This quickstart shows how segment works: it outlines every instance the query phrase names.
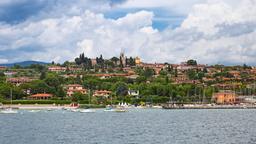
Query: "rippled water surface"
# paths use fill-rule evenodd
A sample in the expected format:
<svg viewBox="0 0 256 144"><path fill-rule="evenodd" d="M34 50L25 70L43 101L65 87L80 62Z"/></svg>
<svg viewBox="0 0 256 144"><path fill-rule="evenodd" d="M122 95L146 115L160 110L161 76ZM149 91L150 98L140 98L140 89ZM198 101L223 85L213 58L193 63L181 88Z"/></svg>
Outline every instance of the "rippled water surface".
<svg viewBox="0 0 256 144"><path fill-rule="evenodd" d="M0 144L138 144L211 144L256 144L256 110L159 110L149 110L151 109L139 110L135 109L125 113L105 112L102 110L97 110L96 113L80 113L64 111L43 111L36 113L30 113L25 111L21 111L17 114L0 114Z"/></svg>

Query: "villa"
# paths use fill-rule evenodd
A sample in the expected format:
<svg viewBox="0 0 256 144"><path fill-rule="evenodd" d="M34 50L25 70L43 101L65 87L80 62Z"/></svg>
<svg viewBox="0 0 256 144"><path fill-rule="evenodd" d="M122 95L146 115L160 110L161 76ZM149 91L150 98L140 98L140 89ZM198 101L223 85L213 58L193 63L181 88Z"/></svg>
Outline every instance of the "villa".
<svg viewBox="0 0 256 144"><path fill-rule="evenodd" d="M6 70L8 68L5 66L0 66L0 70Z"/></svg>
<svg viewBox="0 0 256 144"><path fill-rule="evenodd" d="M54 66L50 66L49 68L48 66L48 71L55 72L65 72L66 71L66 67Z"/></svg>
<svg viewBox="0 0 256 144"><path fill-rule="evenodd" d="M112 91L102 90L98 90L94 91L94 92L93 96L98 97L106 97L107 98L111 95Z"/></svg>
<svg viewBox="0 0 256 144"><path fill-rule="evenodd" d="M128 91L128 95L131 96L135 96L135 97L139 96L139 91L137 90L133 90L129 89Z"/></svg>
<svg viewBox="0 0 256 144"><path fill-rule="evenodd" d="M14 85L18 86L24 83L27 83L32 81L33 79L26 77L18 77L16 78L7 78L7 82L8 82Z"/></svg>
<svg viewBox="0 0 256 144"><path fill-rule="evenodd" d="M67 96L71 97L75 92L80 92L78 93L86 94L87 92L87 90L82 87L84 86L77 84L71 84L66 86L67 92Z"/></svg>
<svg viewBox="0 0 256 144"><path fill-rule="evenodd" d="M42 93L38 93L40 94L36 94L29 96L28 95L28 99L33 100L47 100L52 98L54 96L52 94Z"/></svg>
<svg viewBox="0 0 256 144"><path fill-rule="evenodd" d="M235 92L231 91L220 91L222 92L214 93L212 97L212 101L216 103L217 104L234 104L236 100L236 96Z"/></svg>

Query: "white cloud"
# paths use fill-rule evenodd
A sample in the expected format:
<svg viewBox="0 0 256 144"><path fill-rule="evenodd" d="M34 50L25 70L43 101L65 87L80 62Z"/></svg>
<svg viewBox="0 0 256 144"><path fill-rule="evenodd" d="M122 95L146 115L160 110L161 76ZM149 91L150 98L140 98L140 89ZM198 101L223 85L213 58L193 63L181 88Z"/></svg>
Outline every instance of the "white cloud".
<svg viewBox="0 0 256 144"><path fill-rule="evenodd" d="M205 0L170 0L160 0L162 1L154 0L128 0L127 2L119 6L119 7L124 8L164 8L167 10L174 11L180 14L187 14L191 9L194 4L196 4L201 3L207 1Z"/></svg>
<svg viewBox="0 0 256 144"><path fill-rule="evenodd" d="M6 59L1 59L0 57L0 64L3 63L7 63L9 61Z"/></svg>
<svg viewBox="0 0 256 144"><path fill-rule="evenodd" d="M189 14L187 19L184 20L181 27L184 28L196 28L198 31L203 32L206 34L213 34L217 33L219 29L217 25L232 25L237 23L241 23L256 22L256 8L255 10L256 1L252 0L247 0L241 1L239 7L235 7L223 1L218 0L218 1L206 3L207 4L198 4L194 6L193 11Z"/></svg>
<svg viewBox="0 0 256 144"><path fill-rule="evenodd" d="M128 55L141 56L143 60L150 62L166 62L177 63L191 58L197 59L202 63L215 63L238 64L245 62L253 64L255 60L256 50L256 44L255 40L256 34L256 5L255 0L249 0L237 1L239 4L230 4L231 0L222 1L216 0L194 5L188 16L184 21L181 26L175 29L167 29L163 31L159 31L152 26L152 21L154 18L154 13L149 11L140 11L128 14L116 20L105 18L103 14L94 12L93 10L88 10L81 12L80 8L71 11L79 11L71 15L63 13L62 16L48 18L48 17L36 21L29 19L22 23L14 25L0 24L0 52L5 52L2 59L10 59L13 61L23 60L24 57L37 60L62 62L66 60L73 60L78 54L84 52L86 56L95 57L101 54L105 57L117 56L123 48ZM132 3L142 3L146 1L129 1L122 7L132 7ZM170 5L175 5L178 1L172 2L166 0L161 3L164 7L169 2ZM147 6L154 5L156 1L150 0ZM16 56L7 55L7 51L9 53L13 52Z"/></svg>

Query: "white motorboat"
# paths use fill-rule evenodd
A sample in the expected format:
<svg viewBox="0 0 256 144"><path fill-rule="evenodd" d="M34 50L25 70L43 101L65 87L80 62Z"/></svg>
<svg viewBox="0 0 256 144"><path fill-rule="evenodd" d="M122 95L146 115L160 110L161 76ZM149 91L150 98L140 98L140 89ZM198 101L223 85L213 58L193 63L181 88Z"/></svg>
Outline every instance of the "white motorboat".
<svg viewBox="0 0 256 144"><path fill-rule="evenodd" d="M1 110L0 114L1 113L6 114L15 114L19 112L16 110L11 109L13 108L9 108Z"/></svg>
<svg viewBox="0 0 256 144"><path fill-rule="evenodd" d="M116 112L127 112L127 109L125 107L121 106L120 108L120 106L115 109L113 110Z"/></svg>
<svg viewBox="0 0 256 144"><path fill-rule="evenodd" d="M127 110L122 108L118 108L113 111L117 112L127 112Z"/></svg>
<svg viewBox="0 0 256 144"><path fill-rule="evenodd" d="M108 105L104 110L106 112L114 112L115 110L112 106Z"/></svg>
<svg viewBox="0 0 256 144"><path fill-rule="evenodd" d="M6 114L15 114L19 112L17 110L13 110L11 107L10 105L10 107L5 109L1 110L1 113ZM10 91L11 103L12 106L12 88Z"/></svg>
<svg viewBox="0 0 256 144"><path fill-rule="evenodd" d="M95 111L96 110L88 109L80 109L79 112L82 113L94 113Z"/></svg>
<svg viewBox="0 0 256 144"><path fill-rule="evenodd" d="M35 113L40 112L40 110L31 110L28 112Z"/></svg>
<svg viewBox="0 0 256 144"><path fill-rule="evenodd" d="M70 109L70 111L74 112L78 112L80 110L78 109Z"/></svg>
<svg viewBox="0 0 256 144"><path fill-rule="evenodd" d="M152 106L152 108L157 109L162 109L162 106Z"/></svg>

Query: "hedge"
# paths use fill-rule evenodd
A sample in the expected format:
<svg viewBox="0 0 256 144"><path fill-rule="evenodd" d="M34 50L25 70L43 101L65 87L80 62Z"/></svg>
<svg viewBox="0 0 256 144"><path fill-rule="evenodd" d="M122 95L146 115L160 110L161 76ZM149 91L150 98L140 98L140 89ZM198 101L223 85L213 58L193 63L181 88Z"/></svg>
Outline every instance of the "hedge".
<svg viewBox="0 0 256 144"><path fill-rule="evenodd" d="M71 101L67 100L14 100L13 99L12 104L68 104L72 103ZM6 104L11 104L11 102L9 101L4 101L1 103Z"/></svg>

